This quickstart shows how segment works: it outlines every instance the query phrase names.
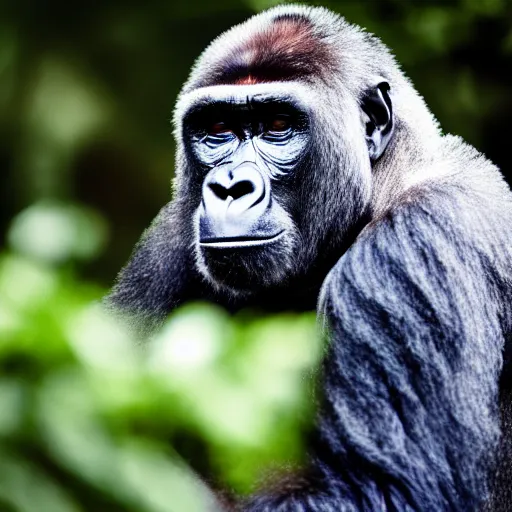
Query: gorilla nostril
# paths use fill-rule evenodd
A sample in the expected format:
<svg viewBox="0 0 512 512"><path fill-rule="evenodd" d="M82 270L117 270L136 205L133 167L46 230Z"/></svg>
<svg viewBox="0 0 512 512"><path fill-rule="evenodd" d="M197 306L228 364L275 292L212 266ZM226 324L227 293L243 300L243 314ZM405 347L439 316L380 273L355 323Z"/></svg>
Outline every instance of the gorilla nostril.
<svg viewBox="0 0 512 512"><path fill-rule="evenodd" d="M209 187L216 196L222 200L228 199L227 198L229 194L227 189L221 185L216 183L211 183L210 182Z"/></svg>
<svg viewBox="0 0 512 512"><path fill-rule="evenodd" d="M229 188L225 188L224 186L217 183L210 183L209 187L212 191L218 198L222 200L226 200L230 196L235 200L252 193L255 189L254 185L251 181L247 180L243 180L234 184Z"/></svg>
<svg viewBox="0 0 512 512"><path fill-rule="evenodd" d="M251 181L245 180L234 184L228 191L228 195L232 197L235 200L244 196L252 193L255 189L254 185Z"/></svg>

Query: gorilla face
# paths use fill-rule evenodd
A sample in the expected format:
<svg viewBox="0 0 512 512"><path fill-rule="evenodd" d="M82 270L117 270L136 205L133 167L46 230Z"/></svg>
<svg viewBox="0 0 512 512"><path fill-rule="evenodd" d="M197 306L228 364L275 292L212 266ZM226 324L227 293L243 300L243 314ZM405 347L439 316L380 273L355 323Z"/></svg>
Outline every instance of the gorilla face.
<svg viewBox="0 0 512 512"><path fill-rule="evenodd" d="M380 84L337 109L340 95L329 97L329 91L324 89L320 95L301 83L277 83L222 85L201 87L185 95L180 108L181 134L185 155L179 191L194 208L195 253L198 270L213 284L236 293L248 293L280 284L309 273L312 265L324 258L339 258L347 233L366 209L369 197L368 168L384 151L392 132L392 116L387 84Z"/></svg>
<svg viewBox="0 0 512 512"><path fill-rule="evenodd" d="M216 284L240 292L266 287L282 282L295 266L295 256L300 249L297 223L293 216L294 205L290 194L286 194L304 161L310 139L310 120L308 111L297 96L277 90L250 94L250 87L239 86L235 88L219 87L214 98L209 94L199 97L190 107L184 117L184 140L194 168L193 172L197 191L200 185L200 201L195 214L196 252L199 267L204 275Z"/></svg>

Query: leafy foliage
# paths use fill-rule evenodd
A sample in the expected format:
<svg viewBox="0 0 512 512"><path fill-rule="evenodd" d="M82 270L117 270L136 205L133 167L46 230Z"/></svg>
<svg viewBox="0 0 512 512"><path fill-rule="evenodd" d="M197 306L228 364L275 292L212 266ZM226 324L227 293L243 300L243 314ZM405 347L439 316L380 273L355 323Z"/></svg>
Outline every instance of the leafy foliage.
<svg viewBox="0 0 512 512"><path fill-rule="evenodd" d="M207 510L212 497L176 451L197 462L198 470L215 472L218 484L246 493L270 465L296 464L302 457L301 433L310 420L312 380L307 378L319 357L320 345L314 315L284 315L263 319L247 311L235 319L211 304L189 305L174 313L158 335L142 343L134 339L123 323L106 315L98 302L105 290L76 279L70 267L62 264L65 247L68 261L84 255L82 239L63 236L86 228L87 213L74 206L74 219L67 208L45 206L42 211L34 206L16 218L9 237L22 253L3 252L0 261L0 509L22 511L126 510L155 512ZM98 226L91 222L89 228L94 234ZM35 236L43 228L47 237Z"/></svg>

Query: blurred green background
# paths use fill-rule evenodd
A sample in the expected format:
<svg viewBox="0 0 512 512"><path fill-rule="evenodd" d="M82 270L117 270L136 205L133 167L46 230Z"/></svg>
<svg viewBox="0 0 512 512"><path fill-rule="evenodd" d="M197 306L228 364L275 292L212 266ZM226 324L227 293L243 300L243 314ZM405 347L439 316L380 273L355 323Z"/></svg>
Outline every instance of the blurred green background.
<svg viewBox="0 0 512 512"><path fill-rule="evenodd" d="M215 35L276 2L265 0L174 1L170 0L78 2L23 0L0 1L0 511L206 511L212 496L190 469L209 476L210 485L235 493L249 493L265 473L296 465L304 458L303 436L311 422L314 399L314 371L322 350L313 315L261 317L247 311L233 319L211 304L190 305L177 312L151 342L140 348L123 327L104 317L95 303L106 291L143 230L170 197L174 144L170 120L176 96L195 58ZM512 171L509 161L512 105L512 2L508 0L346 0L321 3L380 36L391 47L447 132L458 133L497 163L510 183Z"/></svg>

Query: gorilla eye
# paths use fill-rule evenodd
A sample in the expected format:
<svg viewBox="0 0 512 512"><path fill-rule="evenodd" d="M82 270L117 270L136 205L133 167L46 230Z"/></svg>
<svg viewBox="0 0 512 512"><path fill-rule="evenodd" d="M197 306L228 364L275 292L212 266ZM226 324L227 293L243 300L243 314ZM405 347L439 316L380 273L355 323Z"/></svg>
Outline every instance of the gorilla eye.
<svg viewBox="0 0 512 512"><path fill-rule="evenodd" d="M269 131L276 132L283 132L289 129L290 127L290 122L288 116L287 116L279 115L281 116L277 116L270 121L268 128Z"/></svg>
<svg viewBox="0 0 512 512"><path fill-rule="evenodd" d="M208 131L209 134L213 135L225 133L230 132L232 131L230 127L224 122L220 121L220 122L213 123L213 124L209 126Z"/></svg>

